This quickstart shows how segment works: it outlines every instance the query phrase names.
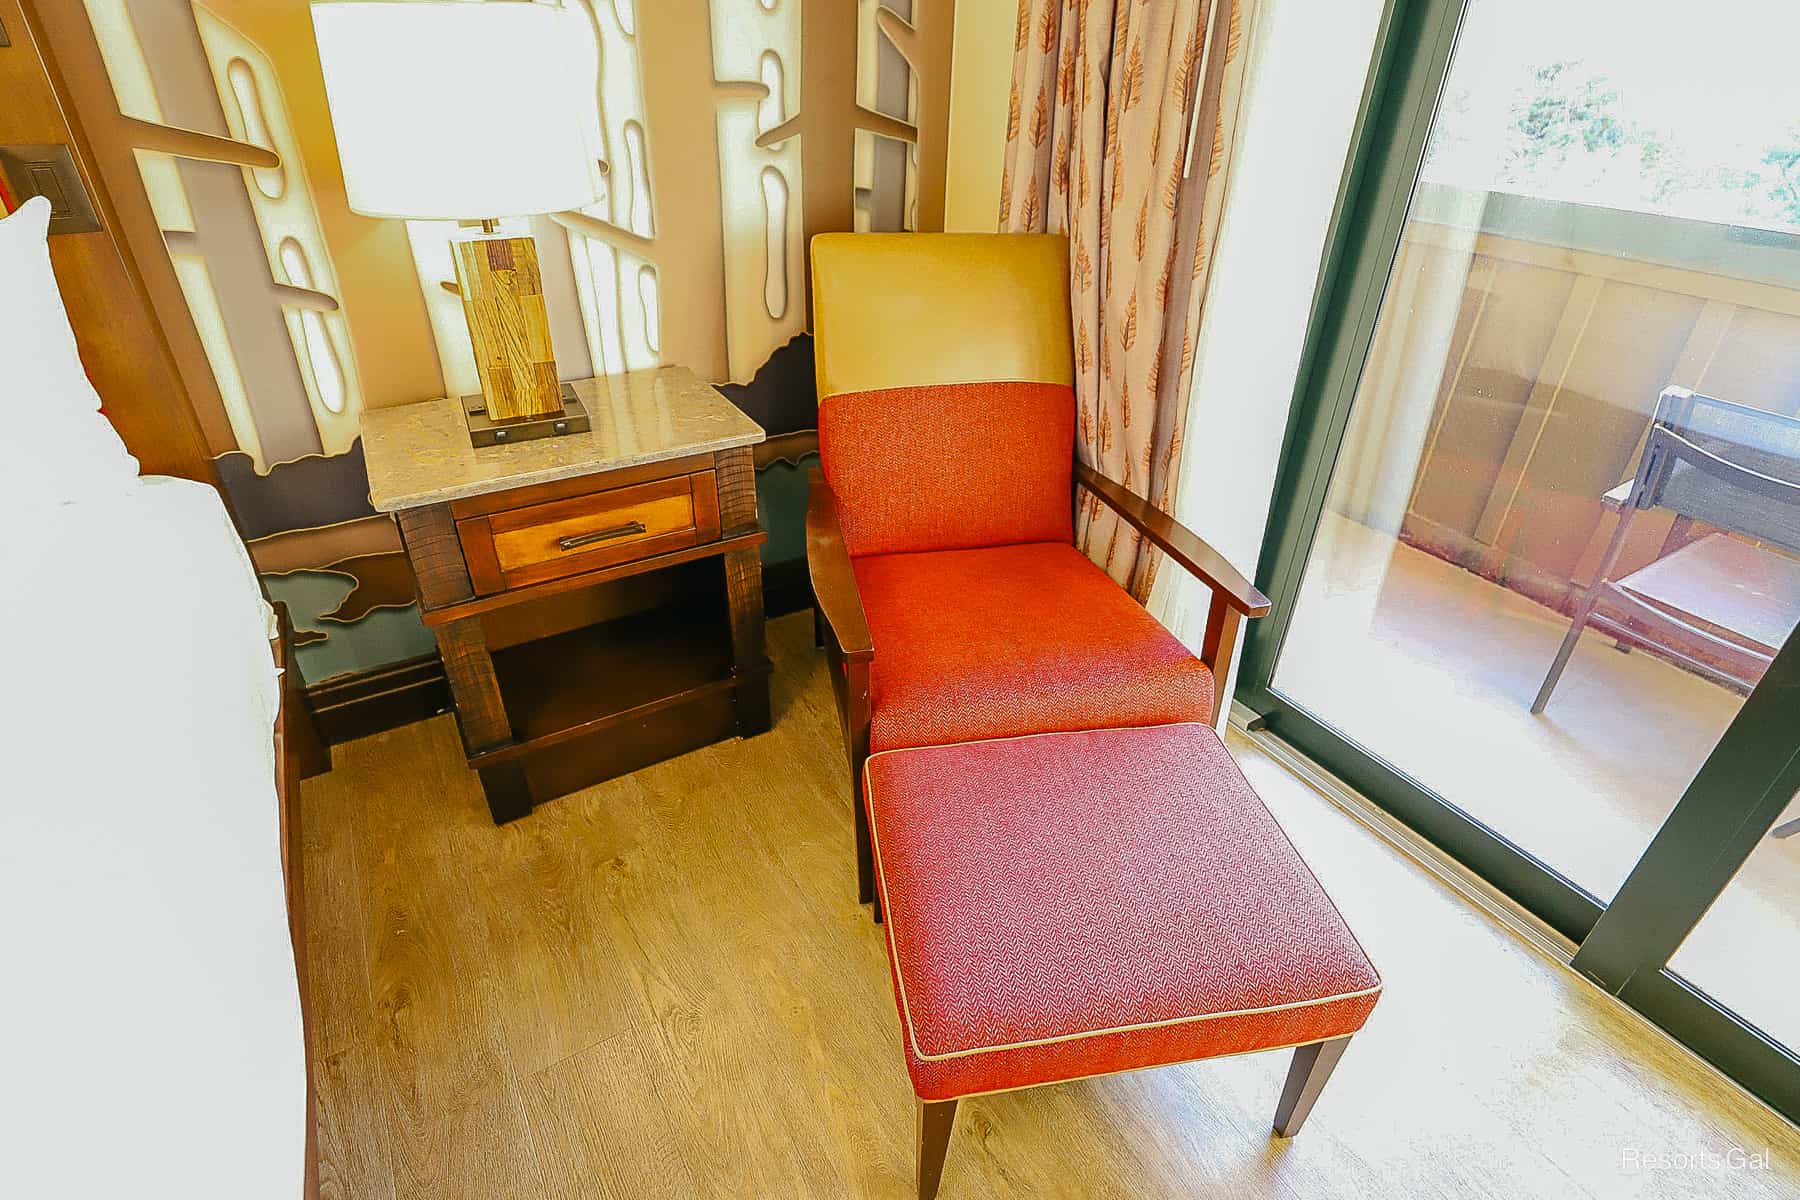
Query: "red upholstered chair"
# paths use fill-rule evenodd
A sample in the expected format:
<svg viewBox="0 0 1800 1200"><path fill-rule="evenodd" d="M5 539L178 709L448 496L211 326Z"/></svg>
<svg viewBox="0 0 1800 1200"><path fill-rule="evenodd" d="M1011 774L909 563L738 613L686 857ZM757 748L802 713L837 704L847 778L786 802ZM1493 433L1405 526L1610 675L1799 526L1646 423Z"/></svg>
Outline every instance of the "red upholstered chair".
<svg viewBox="0 0 1800 1200"><path fill-rule="evenodd" d="M811 244L821 472L813 478L807 525L809 566L847 748L861 900L874 899L871 849L862 793L865 759L873 752L1049 732L1216 721L1240 618L1265 614L1269 601L1193 532L1076 459L1074 381L1066 241L1043 235L820 235ZM1197 658L1072 544L1076 488L1088 489L1177 564L1211 588L1214 599L1202 653Z"/></svg>

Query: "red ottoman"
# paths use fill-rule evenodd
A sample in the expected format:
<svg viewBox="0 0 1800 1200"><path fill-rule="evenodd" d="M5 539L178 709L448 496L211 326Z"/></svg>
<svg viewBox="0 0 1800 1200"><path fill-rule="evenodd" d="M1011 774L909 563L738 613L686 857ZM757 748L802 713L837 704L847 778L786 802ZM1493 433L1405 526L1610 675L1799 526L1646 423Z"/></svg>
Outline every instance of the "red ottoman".
<svg viewBox="0 0 1800 1200"><path fill-rule="evenodd" d="M881 752L869 757L866 779L876 870L908 1068L920 1101L920 1196L934 1195L959 1097L1185 1061L1280 1048L1298 1048L1274 1124L1283 1137L1296 1133L1351 1035L1367 1021L1382 984L1342 918L1209 726L1189 723L1155 727L1058 733Z"/></svg>

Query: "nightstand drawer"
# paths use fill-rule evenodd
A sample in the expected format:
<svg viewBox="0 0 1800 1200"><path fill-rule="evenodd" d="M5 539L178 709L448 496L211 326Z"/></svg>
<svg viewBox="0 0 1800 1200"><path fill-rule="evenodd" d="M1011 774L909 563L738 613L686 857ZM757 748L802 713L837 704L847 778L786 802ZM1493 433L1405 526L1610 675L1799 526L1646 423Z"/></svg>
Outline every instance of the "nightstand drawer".
<svg viewBox="0 0 1800 1200"><path fill-rule="evenodd" d="M719 521L715 476L709 471L513 507L455 523L474 590L484 595L659 555L718 539Z"/></svg>

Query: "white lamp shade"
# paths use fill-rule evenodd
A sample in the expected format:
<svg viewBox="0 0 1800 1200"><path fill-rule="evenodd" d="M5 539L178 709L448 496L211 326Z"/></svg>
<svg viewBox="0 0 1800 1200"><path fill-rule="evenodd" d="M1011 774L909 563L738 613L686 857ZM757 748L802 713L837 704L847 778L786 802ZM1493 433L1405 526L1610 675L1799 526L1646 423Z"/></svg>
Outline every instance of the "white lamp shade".
<svg viewBox="0 0 1800 1200"><path fill-rule="evenodd" d="M594 201L602 186L592 137L598 62L591 28L581 13L534 3L457 0L334 0L311 8L320 61L351 210L371 216L448 219L499 218L577 209Z"/></svg>

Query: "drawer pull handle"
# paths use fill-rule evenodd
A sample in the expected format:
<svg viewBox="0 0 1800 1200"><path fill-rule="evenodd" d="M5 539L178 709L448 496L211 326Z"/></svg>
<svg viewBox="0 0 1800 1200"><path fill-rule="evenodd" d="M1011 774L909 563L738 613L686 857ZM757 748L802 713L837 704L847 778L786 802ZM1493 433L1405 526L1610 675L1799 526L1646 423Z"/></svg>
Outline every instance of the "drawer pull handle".
<svg viewBox="0 0 1800 1200"><path fill-rule="evenodd" d="M645 533L646 527L643 522L635 520L625 524L583 534L559 538L557 543L561 550L567 552L586 546L620 537Z"/></svg>

